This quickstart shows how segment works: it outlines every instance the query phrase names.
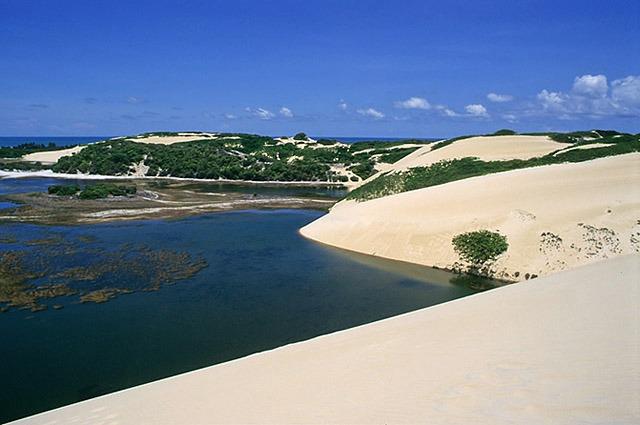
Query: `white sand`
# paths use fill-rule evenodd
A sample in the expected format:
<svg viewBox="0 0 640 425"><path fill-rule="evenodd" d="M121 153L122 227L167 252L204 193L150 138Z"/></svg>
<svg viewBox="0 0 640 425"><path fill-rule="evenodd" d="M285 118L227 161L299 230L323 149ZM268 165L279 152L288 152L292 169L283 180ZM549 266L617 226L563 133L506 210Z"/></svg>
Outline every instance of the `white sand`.
<svg viewBox="0 0 640 425"><path fill-rule="evenodd" d="M51 164L55 163L62 157L72 155L76 153L81 151L86 146L74 146L76 147L65 149L39 152L27 154L22 157L23 160L28 161L40 162L44 164Z"/></svg>
<svg viewBox="0 0 640 425"><path fill-rule="evenodd" d="M19 421L23 424L197 424L264 423L373 424L395 423L456 424L638 424L640 415L640 256L625 256L548 277L506 287L333 334L83 402Z"/></svg>
<svg viewBox="0 0 640 425"><path fill-rule="evenodd" d="M167 145L198 140L209 139L213 140L219 138L213 133L180 133L175 136L158 136L136 137L126 138L126 140L132 141L137 143L158 144Z"/></svg>
<svg viewBox="0 0 640 425"><path fill-rule="evenodd" d="M482 229L497 230L508 238L509 250L497 260L495 269L498 277L513 280L523 280L527 274L544 275L609 257L640 251L640 152L579 163L554 165L518 170L472 178L359 203L352 201L338 203L329 213L300 230L303 235L326 244L363 253L425 265L451 268L458 259L451 242L455 234Z"/></svg>
<svg viewBox="0 0 640 425"><path fill-rule="evenodd" d="M581 150L597 148L606 147L610 147L611 145L612 144L602 143L590 143L592 144L580 145L571 147L564 149L561 151L554 154L554 156L555 156L561 153L564 153L575 150Z"/></svg>
<svg viewBox="0 0 640 425"><path fill-rule="evenodd" d="M429 146L420 149L397 162L394 168L397 170L430 165L439 161L468 157L476 157L485 161L509 160L514 159L527 159L544 155L571 145L556 142L545 136L533 136L515 135L513 136L491 136L473 137L456 141L447 146L434 150Z"/></svg>

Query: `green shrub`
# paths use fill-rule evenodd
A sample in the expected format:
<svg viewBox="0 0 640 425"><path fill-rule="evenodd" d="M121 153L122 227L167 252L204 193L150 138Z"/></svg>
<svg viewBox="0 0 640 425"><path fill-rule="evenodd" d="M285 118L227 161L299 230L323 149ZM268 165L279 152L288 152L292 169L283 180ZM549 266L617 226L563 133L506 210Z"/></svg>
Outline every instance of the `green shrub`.
<svg viewBox="0 0 640 425"><path fill-rule="evenodd" d="M454 237L452 241L455 250L461 259L469 263L477 269L496 260L497 257L508 249L508 245L506 237L496 232L492 232L488 230L479 230L460 234Z"/></svg>
<svg viewBox="0 0 640 425"><path fill-rule="evenodd" d="M516 131L509 129L501 129L497 131L492 134L498 136L507 135L515 135L517 134Z"/></svg>
<svg viewBox="0 0 640 425"><path fill-rule="evenodd" d="M347 168L364 180L376 173L375 164L371 160L367 160Z"/></svg>
<svg viewBox="0 0 640 425"><path fill-rule="evenodd" d="M135 194L137 190L136 186L118 185L107 183L98 183L98 184L87 186L79 193L78 197L81 199L97 199L106 198L110 196L126 196Z"/></svg>
<svg viewBox="0 0 640 425"><path fill-rule="evenodd" d="M60 196L73 196L80 191L80 187L77 185L53 185L48 187L48 193L53 195Z"/></svg>
<svg viewBox="0 0 640 425"><path fill-rule="evenodd" d="M293 136L294 141L295 140L309 140L308 136L303 132L300 132Z"/></svg>

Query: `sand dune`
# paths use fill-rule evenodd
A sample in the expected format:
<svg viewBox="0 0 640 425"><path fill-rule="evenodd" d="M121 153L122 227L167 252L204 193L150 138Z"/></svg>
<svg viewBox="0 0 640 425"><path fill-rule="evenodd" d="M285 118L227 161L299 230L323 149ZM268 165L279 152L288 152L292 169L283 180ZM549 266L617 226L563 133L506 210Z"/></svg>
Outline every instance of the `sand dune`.
<svg viewBox="0 0 640 425"><path fill-rule="evenodd" d="M143 137L128 138L126 139L137 143L159 144L167 145L184 142L207 139L217 139L216 134L212 133L181 133L174 136L149 136Z"/></svg>
<svg viewBox="0 0 640 425"><path fill-rule="evenodd" d="M425 265L451 268L458 259L451 243L452 238L459 233L482 229L496 230L507 236L510 249L497 260L495 267L496 276L509 280L522 280L532 275L544 275L610 257L640 251L640 153L634 153L579 163L553 165L512 171L467 179L359 203L352 201L339 203L326 215L300 230L303 235L323 243L363 253Z"/></svg>
<svg viewBox="0 0 640 425"><path fill-rule="evenodd" d="M76 153L81 151L85 146L76 146L72 148L50 151L46 151L27 154L22 157L23 160L28 161L40 162L44 164L51 164L55 163L62 157L72 155Z"/></svg>
<svg viewBox="0 0 640 425"><path fill-rule="evenodd" d="M74 423L135 424L324 423L499 424L636 424L640 422L640 336L640 255L621 257L517 285L512 285L400 316L329 335L83 402L19 421L23 424L67 424Z"/></svg>
<svg viewBox="0 0 640 425"><path fill-rule="evenodd" d="M519 159L527 159L544 155L571 145L556 142L545 136L535 136L515 135L513 136L489 136L473 137L459 140L447 146L433 150L428 146L420 149L394 164L393 169L397 170L430 165L439 161L467 157L477 157L485 161Z"/></svg>

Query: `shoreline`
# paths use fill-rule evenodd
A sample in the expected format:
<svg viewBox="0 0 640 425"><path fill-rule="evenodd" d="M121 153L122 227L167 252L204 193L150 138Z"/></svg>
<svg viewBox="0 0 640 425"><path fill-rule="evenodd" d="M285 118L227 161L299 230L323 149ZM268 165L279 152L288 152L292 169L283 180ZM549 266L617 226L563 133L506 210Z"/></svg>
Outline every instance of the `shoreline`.
<svg viewBox="0 0 640 425"><path fill-rule="evenodd" d="M640 359L633 353L638 342L640 284L635 279L640 271L640 255L629 255L599 262L516 285L507 286L422 309L156 381L17 420L14 424L64 423L76 418L90 421L117 420L120 424L201 422L206 423L416 423L428 416L433 423L454 424L462 422L487 424L520 422L535 423L634 423L640 416L637 401L638 377L629 370L640 370Z"/></svg>
<svg viewBox="0 0 640 425"><path fill-rule="evenodd" d="M491 279L522 281L534 276L543 276L603 259L640 251L640 244L636 235L640 234L637 212L640 207L640 193L635 182L640 175L640 153L629 153L584 162L548 165L502 172L474 177L361 202L349 200L339 202L324 216L299 230L303 236L324 244L365 254L450 270L465 270L451 242L455 235L475 230L488 229L507 236L509 248L493 265Z"/></svg>
<svg viewBox="0 0 640 425"><path fill-rule="evenodd" d="M187 182L169 182L160 186L150 179L142 180L128 179L128 183L136 183L137 194L94 199L80 199L76 197L51 195L45 192L5 194L0 196L0 200L11 202L16 205L0 209L0 222L13 223L18 222L49 225L70 224L86 224L127 220L148 219L167 219L191 216L212 212L220 212L253 209L311 209L325 211L338 200L322 193L303 194L277 193L261 192L258 185L251 191L239 191L206 187L197 189Z"/></svg>
<svg viewBox="0 0 640 425"><path fill-rule="evenodd" d="M321 187L328 186L334 186L347 188L350 186L344 182L299 181L266 181L244 180L212 179L204 179L164 176L112 176L88 174L76 174L56 173L50 170L36 171L8 171L0 170L0 179L7 178L54 178L65 179L88 180L163 180L211 183L217 183L245 185L285 185L311 187L317 186Z"/></svg>

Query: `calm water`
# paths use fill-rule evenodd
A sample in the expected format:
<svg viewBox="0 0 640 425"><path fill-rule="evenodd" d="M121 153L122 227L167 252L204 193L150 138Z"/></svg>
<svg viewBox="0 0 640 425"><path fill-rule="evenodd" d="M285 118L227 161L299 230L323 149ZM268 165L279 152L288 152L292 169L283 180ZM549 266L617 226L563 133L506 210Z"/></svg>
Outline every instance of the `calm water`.
<svg viewBox="0 0 640 425"><path fill-rule="evenodd" d="M465 296L476 291L450 283L452 275L446 272L348 253L308 241L298 234L298 229L320 216L321 212L305 210L278 210L220 213L169 221L140 221L124 223L60 227L17 224L0 224L0 236L11 235L17 242L0 244L0 250L33 249L24 242L54 234L66 240L83 240L88 251L100 247L124 246L132 242L159 248L176 249L206 259L208 267L195 276L154 292L138 292L121 296L102 304L81 304L71 298L58 298L54 302L65 307L60 310L49 309L36 313L16 309L0 314L0 385L0 422L24 416L146 382L210 365ZM44 190L50 179L0 180L0 191Z"/></svg>

